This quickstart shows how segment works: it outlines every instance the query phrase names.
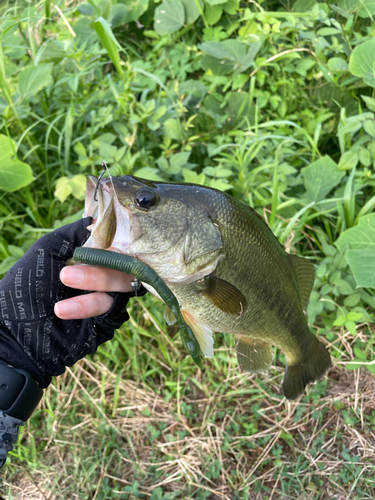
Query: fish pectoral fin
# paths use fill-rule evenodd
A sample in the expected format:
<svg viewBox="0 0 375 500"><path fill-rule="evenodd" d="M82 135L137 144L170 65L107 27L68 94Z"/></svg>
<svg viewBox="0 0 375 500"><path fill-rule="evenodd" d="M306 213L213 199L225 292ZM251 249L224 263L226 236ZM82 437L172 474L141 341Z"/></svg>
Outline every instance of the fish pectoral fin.
<svg viewBox="0 0 375 500"><path fill-rule="evenodd" d="M331 359L328 351L322 343L315 337L314 338L309 349L304 358L293 363L287 365L284 377L283 386L283 391L286 398L290 400L295 399L303 393L307 384L314 382L318 379L323 376L326 371L331 365Z"/></svg>
<svg viewBox="0 0 375 500"><path fill-rule="evenodd" d="M172 325L176 323L176 319L173 313L170 308L166 305L165 304L164 314L164 318L166 322L168 325Z"/></svg>
<svg viewBox="0 0 375 500"><path fill-rule="evenodd" d="M230 314L235 314L239 316L246 310L247 304L247 300L240 290L228 282L214 276L207 276L204 280L204 288L200 292L218 308L224 312Z"/></svg>
<svg viewBox="0 0 375 500"><path fill-rule="evenodd" d="M258 373L267 370L271 365L273 357L273 350L271 345L267 343L258 340L254 340L249 337L242 335L237 338L236 349L238 362L242 369L249 372Z"/></svg>
<svg viewBox="0 0 375 500"><path fill-rule="evenodd" d="M190 311L181 309L181 312L185 321L191 328L198 342L202 352L205 357L212 358L213 356L213 347L214 343L213 336L213 331L199 319L194 316Z"/></svg>
<svg viewBox="0 0 375 500"><path fill-rule="evenodd" d="M297 281L300 300L301 305L303 310L306 310L311 292L314 284L315 274L315 269L313 264L308 260L304 258L292 254L288 254L288 259L290 264L292 268Z"/></svg>

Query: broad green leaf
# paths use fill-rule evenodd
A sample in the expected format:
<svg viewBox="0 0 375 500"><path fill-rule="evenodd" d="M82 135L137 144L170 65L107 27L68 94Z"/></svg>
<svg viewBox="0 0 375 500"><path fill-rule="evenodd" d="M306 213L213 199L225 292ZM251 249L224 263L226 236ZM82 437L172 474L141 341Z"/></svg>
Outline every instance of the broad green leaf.
<svg viewBox="0 0 375 500"><path fill-rule="evenodd" d="M352 169L358 164L358 153L355 151L351 151L351 150L342 154L339 161L338 167L338 171L343 171L347 170Z"/></svg>
<svg viewBox="0 0 375 500"><path fill-rule="evenodd" d="M151 180L159 181L163 181L164 179L160 177L159 172L158 174L158 169L151 167L143 167L138 170L135 173L136 176L146 179Z"/></svg>
<svg viewBox="0 0 375 500"><path fill-rule="evenodd" d="M198 48L207 54L212 56L218 59L227 59L234 62L245 56L245 48L241 43L236 40L232 40L233 43L228 44L228 40L224 42L209 41L211 42L205 42L201 44L198 44Z"/></svg>
<svg viewBox="0 0 375 500"><path fill-rule="evenodd" d="M49 62L56 63L60 62L63 58L67 56L67 53L63 44L57 40L49 40L42 45L38 51L37 55L35 59L35 65L37 66L43 63Z"/></svg>
<svg viewBox="0 0 375 500"><path fill-rule="evenodd" d="M361 148L359 151L359 160L361 164L367 167L370 166L371 162L371 158L370 153L368 150L368 149Z"/></svg>
<svg viewBox="0 0 375 500"><path fill-rule="evenodd" d="M307 167L303 168L301 171L304 181L306 192L306 196L309 202L318 202L324 199L327 194L335 187L337 186L345 173L337 171L337 164L328 156L324 156Z"/></svg>
<svg viewBox="0 0 375 500"><path fill-rule="evenodd" d="M372 17L375 13L375 0L337 0L337 6L341 8L349 14L356 12L358 12L360 17L365 18Z"/></svg>
<svg viewBox="0 0 375 500"><path fill-rule="evenodd" d="M222 4L221 6L225 12L226 12L231 15L235 15L236 14L239 7L239 4L240 0L227 0L226 3Z"/></svg>
<svg viewBox="0 0 375 500"><path fill-rule="evenodd" d="M375 214L370 214L360 218L358 225L348 229L342 233L335 243L336 247L341 251L348 244L350 249L367 250L373 251L375 259Z"/></svg>
<svg viewBox="0 0 375 500"><path fill-rule="evenodd" d="M56 184L56 188L54 194L54 195L59 201L64 202L67 197L72 193L72 188L67 177L63 177L59 178Z"/></svg>
<svg viewBox="0 0 375 500"><path fill-rule="evenodd" d="M154 22L154 30L160 35L170 34L175 32L179 30L183 25L185 21L185 11L183 3L179 0L171 0L169 1L165 1L161 4L155 9Z"/></svg>
<svg viewBox="0 0 375 500"><path fill-rule="evenodd" d="M357 286L364 287L375 288L375 214L371 214L362 217L359 221L359 224L343 232L335 243L336 247L341 250L346 246L350 247L346 255L347 261L353 273Z"/></svg>
<svg viewBox="0 0 375 500"><path fill-rule="evenodd" d="M15 159L16 157L15 146L16 148L15 141L2 134L0 134L0 165L3 165Z"/></svg>
<svg viewBox="0 0 375 500"><path fill-rule="evenodd" d="M164 127L165 135L170 138L176 140L180 141L183 140L184 136L184 132L181 124L178 119L170 118L164 122Z"/></svg>
<svg viewBox="0 0 375 500"><path fill-rule="evenodd" d="M108 19L108 21L110 24L112 28L114 28L126 22L129 15L129 12L127 6L121 3L116 3L118 4L113 5L110 12Z"/></svg>
<svg viewBox="0 0 375 500"><path fill-rule="evenodd" d="M83 200L85 199L86 187L86 176L81 174L76 174L78 175L75 175L71 178L69 183L72 189L72 194L76 199Z"/></svg>
<svg viewBox="0 0 375 500"><path fill-rule="evenodd" d="M375 121L373 120L367 120L363 123L363 127L366 132L372 137L375 137Z"/></svg>
<svg viewBox="0 0 375 500"><path fill-rule="evenodd" d="M357 46L353 51L350 57L349 64L349 71L354 75L358 77L362 77L365 83L375 88L375 39L371 39Z"/></svg>
<svg viewBox="0 0 375 500"><path fill-rule="evenodd" d="M103 17L99 17L94 23L95 29L99 38L101 43L106 50L111 60L122 78L124 80L124 75L123 70L121 64L121 60L119 50L120 46L115 37L109 24Z"/></svg>
<svg viewBox="0 0 375 500"><path fill-rule="evenodd" d="M0 135L0 190L11 192L17 191L31 183L34 179L31 168L28 164L17 159L15 151L15 142L11 139L4 135Z"/></svg>
<svg viewBox="0 0 375 500"><path fill-rule="evenodd" d="M125 5L127 8L128 12L126 18L126 22L129 22L134 21L132 22L138 21L141 16L145 13L149 5L149 0L121 0L121 3Z"/></svg>
<svg viewBox="0 0 375 500"><path fill-rule="evenodd" d="M296 12L306 12L311 10L316 4L316 0L298 0L294 3L293 7L293 11Z"/></svg>
<svg viewBox="0 0 375 500"><path fill-rule="evenodd" d="M344 71L348 70L348 63L344 59L337 57L333 57L328 60L328 66L331 71Z"/></svg>
<svg viewBox="0 0 375 500"><path fill-rule="evenodd" d="M375 111L375 99L368 96L362 95L361 96L364 101L365 101L367 106L369 110L374 111Z"/></svg>
<svg viewBox="0 0 375 500"><path fill-rule="evenodd" d="M222 4L226 3L226 0L205 0L206 3L212 6L219 5L217 4Z"/></svg>
<svg viewBox="0 0 375 500"><path fill-rule="evenodd" d="M175 154L170 157L169 158L170 165L174 167L181 167L187 163L191 154L191 152L181 152Z"/></svg>
<svg viewBox="0 0 375 500"><path fill-rule="evenodd" d="M181 0L184 6L185 10L185 25L189 25L196 21L200 14L200 12L198 8L197 3L199 0ZM203 8L202 5L201 8Z"/></svg>
<svg viewBox="0 0 375 500"><path fill-rule="evenodd" d="M348 263L352 271L358 287L375 288L375 250L367 250L349 249L346 255Z"/></svg>
<svg viewBox="0 0 375 500"><path fill-rule="evenodd" d="M221 5L217 5L211 6L207 4L206 3L204 13L208 24L211 26L217 23L220 19L222 15L223 10Z"/></svg>
<svg viewBox="0 0 375 500"><path fill-rule="evenodd" d="M47 64L41 64L37 66L29 66L22 70L18 76L18 80L20 91L23 97L27 99L33 96L48 85L50 83L53 67L53 63Z"/></svg>

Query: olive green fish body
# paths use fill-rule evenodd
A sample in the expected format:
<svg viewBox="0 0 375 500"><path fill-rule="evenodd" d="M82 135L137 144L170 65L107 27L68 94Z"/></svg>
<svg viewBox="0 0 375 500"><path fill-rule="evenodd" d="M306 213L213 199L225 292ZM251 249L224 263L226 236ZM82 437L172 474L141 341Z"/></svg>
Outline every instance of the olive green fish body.
<svg viewBox="0 0 375 500"><path fill-rule="evenodd" d="M86 245L122 252L147 263L168 285L178 300L185 320L195 333L203 353L210 358L213 354L213 332L233 333L237 338L237 354L240 365L246 370L258 372L268 368L272 360L272 346L279 348L285 356L288 365L284 380L284 393L291 400L302 393L306 385L320 377L330 365L330 357L325 348L309 330L304 313L314 280L314 267L306 260L293 255L288 255L264 221L253 209L230 196L217 190L190 184L182 185L147 181L130 176L101 180L98 207L92 205L92 194L97 178L88 178L86 215L95 215L98 221L92 227L92 234ZM150 291L158 295L152 287L148 286Z"/></svg>

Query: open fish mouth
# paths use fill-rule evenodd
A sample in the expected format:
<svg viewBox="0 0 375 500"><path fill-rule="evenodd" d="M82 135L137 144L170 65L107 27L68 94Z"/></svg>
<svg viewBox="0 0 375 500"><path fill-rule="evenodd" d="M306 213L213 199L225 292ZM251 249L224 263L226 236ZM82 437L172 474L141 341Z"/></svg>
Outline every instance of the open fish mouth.
<svg viewBox="0 0 375 500"><path fill-rule="evenodd" d="M129 254L129 248L133 240L131 236L131 216L130 212L119 200L116 188L117 178L106 178L99 180L93 176L88 176L87 181L85 204L84 217L90 216L93 220L91 225L87 228L91 233L90 237L83 246L102 249Z"/></svg>

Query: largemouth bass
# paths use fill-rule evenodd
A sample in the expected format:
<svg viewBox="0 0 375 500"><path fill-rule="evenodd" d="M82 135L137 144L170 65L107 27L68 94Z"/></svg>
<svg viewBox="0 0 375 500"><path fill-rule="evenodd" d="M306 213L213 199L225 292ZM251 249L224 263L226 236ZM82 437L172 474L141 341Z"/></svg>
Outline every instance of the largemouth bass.
<svg viewBox="0 0 375 500"><path fill-rule="evenodd" d="M310 332L304 313L309 299L315 276L314 266L306 259L287 253L263 219L253 209L221 191L193 184L175 184L149 181L130 176L103 178L99 183L96 177L88 177L84 216L92 216L91 235L84 246L103 249L132 256L149 265L169 287L179 302L184 319L194 332L204 356L213 357L214 332L232 333L236 335L236 348L239 365L246 371L257 373L268 369L272 362L273 352L272 346L276 346L285 356L287 364L283 384L284 395L293 400L303 393L307 384L320 378L331 365L330 356L323 344ZM174 319L166 308L165 319L171 323ZM158 296L152 286L144 284L150 292Z"/></svg>

